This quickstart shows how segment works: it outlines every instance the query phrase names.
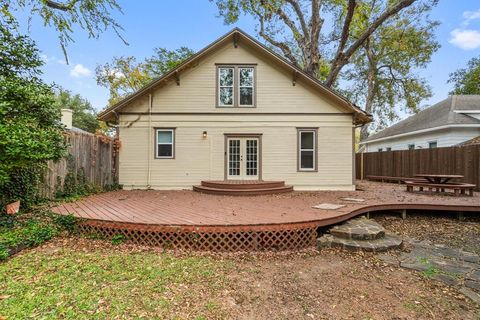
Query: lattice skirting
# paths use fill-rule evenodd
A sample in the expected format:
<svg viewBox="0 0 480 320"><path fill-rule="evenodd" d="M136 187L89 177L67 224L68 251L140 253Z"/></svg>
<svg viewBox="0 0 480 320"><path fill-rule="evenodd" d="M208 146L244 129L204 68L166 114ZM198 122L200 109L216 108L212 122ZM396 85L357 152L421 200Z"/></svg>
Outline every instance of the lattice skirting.
<svg viewBox="0 0 480 320"><path fill-rule="evenodd" d="M109 239L115 236L122 235L125 239L134 243L145 245L158 246L165 248L205 251L270 251L295 250L314 246L317 235L317 227L312 223L253 226L167 226L111 222L95 220L87 220L78 224L77 229L78 233Z"/></svg>

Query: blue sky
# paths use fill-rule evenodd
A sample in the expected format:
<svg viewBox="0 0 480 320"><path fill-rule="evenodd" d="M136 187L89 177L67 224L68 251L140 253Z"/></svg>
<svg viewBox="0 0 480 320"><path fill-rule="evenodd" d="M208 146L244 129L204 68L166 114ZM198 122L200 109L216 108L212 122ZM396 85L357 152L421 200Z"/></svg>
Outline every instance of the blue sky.
<svg viewBox="0 0 480 320"><path fill-rule="evenodd" d="M222 19L217 17L216 5L207 0L164 0L160 1L142 0L120 0L124 15L116 14L117 20L125 29L123 34L129 43L128 47L111 31L104 32L99 39L90 39L83 30L75 29L74 35L75 43L69 44L68 51L70 65L66 65L55 31L44 27L39 19L33 19L28 31L41 50L46 64L43 69L46 82L57 84L88 99L98 111L104 108L108 99L108 91L96 84L94 73L96 65L111 61L114 56L132 55L140 59L150 55L155 47L177 48L181 46L187 46L195 50L200 49L234 27L224 25ZM441 22L436 34L442 47L435 54L427 69L418 72L424 76L433 88L433 97L421 105L429 105L446 98L452 86L446 84L449 74L459 68L464 67L470 58L480 56L480 2L476 0L440 0L439 5L432 11L432 18ZM254 21L246 17L239 20L237 26L254 35L256 30Z"/></svg>

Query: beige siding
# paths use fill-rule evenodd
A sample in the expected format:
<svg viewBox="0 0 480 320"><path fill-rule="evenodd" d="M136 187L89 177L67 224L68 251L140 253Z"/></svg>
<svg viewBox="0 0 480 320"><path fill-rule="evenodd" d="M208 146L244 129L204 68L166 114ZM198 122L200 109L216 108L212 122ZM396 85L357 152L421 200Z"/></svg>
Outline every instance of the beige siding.
<svg viewBox="0 0 480 320"><path fill-rule="evenodd" d="M319 116L277 116L276 121L268 120L266 116L239 116L229 121L227 116L221 116L215 121L199 121L198 116L152 116L152 129L148 128L148 116L144 115L129 127L122 127L119 134L123 145L120 154L120 182L127 188L144 188L148 186L160 189L184 189L200 183L201 180L223 180L225 167L225 133L262 133L262 179L267 180L283 180L292 185L298 190L341 189L352 190L352 120L349 115ZM297 172L297 127L318 127L318 172ZM175 159L154 159L154 127L176 128ZM150 181L148 181L148 161L150 157ZM203 131L207 131L207 138L203 139Z"/></svg>
<svg viewBox="0 0 480 320"><path fill-rule="evenodd" d="M180 73L180 86L173 80L171 80L153 92L153 112L230 112L234 113L241 112L265 112L274 113L281 112L288 113L295 112L334 113L345 112L336 107L312 88L301 82L294 86L292 84L292 74L269 62L267 58L254 54L250 48L240 46L234 49L233 44L228 44L199 62L195 67ZM243 63L247 64L256 63L257 93L257 108L234 108L228 107L216 108L216 63ZM145 96L138 99L122 110L123 112L134 111L148 111L148 98Z"/></svg>
<svg viewBox="0 0 480 320"><path fill-rule="evenodd" d="M253 133L262 134L262 180L283 180L294 186L296 190L353 190L352 135L352 114L345 111L301 81L292 86L292 74L273 64L264 56L255 53L240 42L239 48L234 48L232 42L202 60L194 67L180 73L180 85L170 81L152 92L152 115L145 114L149 108L149 98L147 94L131 102L120 114L120 138L122 143L119 170L120 182L126 188L187 189L203 180L223 180L225 171L225 133ZM216 63L256 63L257 91L257 108L216 108ZM318 128L318 172L297 172L297 127L309 127ZM154 127L176 128L175 159L154 159ZM203 131L208 131L208 137L203 139Z"/></svg>

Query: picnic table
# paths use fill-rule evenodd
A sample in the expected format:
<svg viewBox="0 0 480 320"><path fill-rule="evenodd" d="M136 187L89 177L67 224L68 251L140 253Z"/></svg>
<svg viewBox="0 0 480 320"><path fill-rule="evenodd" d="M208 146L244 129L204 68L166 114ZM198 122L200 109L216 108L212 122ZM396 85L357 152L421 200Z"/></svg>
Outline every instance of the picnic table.
<svg viewBox="0 0 480 320"><path fill-rule="evenodd" d="M415 177L423 178L427 180L429 182L435 184L444 184L448 183L451 179L459 179L465 177L462 175L456 175L436 174L425 174L421 173L423 174L415 174Z"/></svg>
<svg viewBox="0 0 480 320"><path fill-rule="evenodd" d="M414 187L418 187L419 191L423 191L424 187L428 188L431 193L434 188L436 192L445 192L445 189L449 189L453 190L455 195L458 196L467 192L471 196L473 196L473 190L476 186L474 184L464 183L448 183L452 179L463 178L463 175L456 175L434 174L416 174L415 177L425 179L424 182L418 181L405 181L407 188L407 192L414 192Z"/></svg>

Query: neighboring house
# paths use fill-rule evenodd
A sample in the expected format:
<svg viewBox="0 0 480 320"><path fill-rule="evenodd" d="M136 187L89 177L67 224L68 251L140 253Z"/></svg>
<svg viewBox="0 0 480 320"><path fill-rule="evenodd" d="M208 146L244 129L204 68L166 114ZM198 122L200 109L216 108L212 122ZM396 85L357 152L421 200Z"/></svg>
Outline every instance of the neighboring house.
<svg viewBox="0 0 480 320"><path fill-rule="evenodd" d="M360 143L362 152L372 152L430 148L454 146L475 138L480 136L480 95L453 95L448 98L396 124L368 137L368 138Z"/></svg>
<svg viewBox="0 0 480 320"><path fill-rule="evenodd" d="M119 157L119 181L125 188L190 189L204 180L245 180L284 181L298 190L354 190L354 128L371 121L371 117L341 96L288 62L239 29L234 29L199 52L179 66L123 100L101 112L98 118L112 124L117 124L121 147Z"/></svg>

